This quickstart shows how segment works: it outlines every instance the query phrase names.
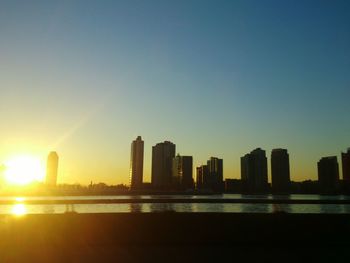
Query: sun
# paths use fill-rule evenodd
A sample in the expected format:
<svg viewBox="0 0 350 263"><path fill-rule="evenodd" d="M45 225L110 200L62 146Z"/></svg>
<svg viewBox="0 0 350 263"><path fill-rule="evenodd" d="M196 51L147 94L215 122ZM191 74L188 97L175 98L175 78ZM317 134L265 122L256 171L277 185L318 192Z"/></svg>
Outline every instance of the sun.
<svg viewBox="0 0 350 263"><path fill-rule="evenodd" d="M25 185L34 182L39 181L43 181L45 174L45 170L39 158L34 156L28 155L23 155L21 156L17 156L12 158L5 162L5 169L4 174L6 182L12 185Z"/></svg>

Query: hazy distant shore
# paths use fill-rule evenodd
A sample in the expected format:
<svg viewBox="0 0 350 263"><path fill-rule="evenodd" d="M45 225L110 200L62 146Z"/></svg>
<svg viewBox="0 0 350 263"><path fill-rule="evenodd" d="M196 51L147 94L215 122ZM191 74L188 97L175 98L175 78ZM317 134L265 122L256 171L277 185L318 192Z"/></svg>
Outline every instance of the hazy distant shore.
<svg viewBox="0 0 350 263"><path fill-rule="evenodd" d="M232 192L224 192L220 193L210 192L190 192L186 191L182 192L176 191L151 191L133 192L129 191L121 192L115 192L103 191L99 192L71 191L64 192L48 191L20 192L22 191L6 192L0 192L0 197L28 197L41 196L46 197L55 196L59 197L70 196L135 196L135 197L143 195L156 195L154 196L175 195L197 196L214 195L233 194L250 196L248 195L266 196L270 195L283 196L287 197L291 195L312 195L335 196L350 196L349 193L323 194L315 192L309 193L302 192L302 193L297 192L287 193L258 193L250 192L252 193Z"/></svg>
<svg viewBox="0 0 350 263"><path fill-rule="evenodd" d="M148 204L211 204L217 205L224 204L277 204L275 205L284 204L300 204L309 205L313 204L326 205L324 204L333 205L350 205L350 199L314 198L316 199L304 198L291 198L280 196L272 198L264 198L257 196L226 198L205 197L201 198L185 198L182 196L170 195L172 196L152 196L152 198L143 198L146 196L131 196L131 198L118 198L116 195L116 198L94 198L74 198L74 196L62 199L53 197L52 198L38 197L37 198L24 200L16 198L12 199L6 199L0 200L0 205L12 205L21 203L28 205L77 205L82 204L86 205L93 204ZM81 195L76 197L82 197Z"/></svg>

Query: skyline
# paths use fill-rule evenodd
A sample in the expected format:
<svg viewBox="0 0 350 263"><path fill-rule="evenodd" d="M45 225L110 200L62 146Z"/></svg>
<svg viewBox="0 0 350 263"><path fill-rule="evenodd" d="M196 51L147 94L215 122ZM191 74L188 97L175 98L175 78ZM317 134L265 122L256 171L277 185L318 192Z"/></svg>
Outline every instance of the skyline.
<svg viewBox="0 0 350 263"><path fill-rule="evenodd" d="M291 167L290 166L288 149L276 148L272 149L269 156L267 151L258 147L240 157L240 177L236 178L227 176L223 173L222 160L216 157L210 157L208 161L196 166L192 166L193 156L184 156L175 151L177 145L169 141L159 142L152 147L152 171L155 167L155 181L143 178L144 157L144 142L141 136L138 136L131 144L129 171L129 183L121 183L128 186L133 190L141 189L143 183L149 183L160 182L155 187L171 185L174 186L172 181L174 176L178 176L180 171L176 168L179 164L177 158L183 157L190 158L192 169L191 173L193 182L198 185L198 169L202 169L205 166L210 168L210 163L214 160L221 162L221 172L216 171L219 165L213 164L214 169L221 179L219 181L223 182L227 179L235 179L246 180L250 177L255 178L255 174L259 174L258 178L269 183L272 188L274 179L280 181L278 184L288 181L292 182L313 181L320 181L319 163L324 160L332 159L338 163L338 155L330 156L321 156L317 162L317 179L308 178L302 181L294 180L290 174ZM58 156L56 151L51 151L47 157L46 168L44 171L42 164L38 163L38 159L33 158L33 156L17 156L17 159L12 159L9 168L11 168L6 175L7 168L5 164L0 166L0 183L11 184L12 181L19 185L23 185L33 182L41 182L49 186L55 186L59 178ZM347 171L344 172L344 167L349 167L349 162L350 146L345 152L341 151L338 170L338 180L348 180ZM248 176L247 171L251 156L260 156L257 167L260 167ZM24 169L30 169L28 179L24 177ZM200 185L203 185L204 172L200 172L201 176ZM164 173L170 182L162 182ZM89 184L93 182L106 183L98 180L91 180ZM26 165L23 167L17 166L19 164ZM164 169L163 173L158 169ZM114 184L120 185L120 181ZM276 175L273 174L275 170Z"/></svg>
<svg viewBox="0 0 350 263"><path fill-rule="evenodd" d="M225 161L224 178L240 178L240 157L252 149L260 147L270 153L273 148L289 149L291 167L290 176L293 181L317 180L317 163L322 156L337 156L349 146L350 123L347 115L349 111L350 83L350 2L341 0L330 3L326 1L296 1L292 3L276 1L178 1L174 2L152 1L147 2L107 1L100 3L81 1L37 1L30 3L23 1L0 1L0 31L2 35L0 46L0 83L2 100L0 107L2 114L0 144L0 165L12 156L24 153L40 157L44 165L49 151L57 151L60 156L58 183L88 183L98 181L114 184L129 182L130 154L130 143L138 134L145 138L144 173L145 182L151 179L151 147L160 141L171 140L177 144L177 153L194 156L193 167L201 166L211 156L218 156ZM269 182L271 180L271 167L268 161Z"/></svg>

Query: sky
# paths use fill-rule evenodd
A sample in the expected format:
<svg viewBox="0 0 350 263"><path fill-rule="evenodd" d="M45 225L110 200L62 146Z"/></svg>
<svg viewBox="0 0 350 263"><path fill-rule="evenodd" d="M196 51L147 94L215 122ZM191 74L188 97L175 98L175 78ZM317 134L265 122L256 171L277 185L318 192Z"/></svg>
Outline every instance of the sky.
<svg viewBox="0 0 350 263"><path fill-rule="evenodd" d="M44 162L49 152L55 150L60 157L58 183L77 183L104 182L110 184L129 183L130 143L140 134L145 142L144 181L150 181L152 146L167 139L176 144L176 153L193 156L195 166L205 163L210 156L224 158L224 178L240 178L240 157L258 147L265 149L269 160L272 148L287 148L290 154L291 180L317 179L317 161L324 156L337 155L340 163L340 153L350 146L350 1L326 1L251 1L190 1L137 0L117 1L29 1L1 0L0 8L0 164L12 156L23 153L40 156Z"/></svg>

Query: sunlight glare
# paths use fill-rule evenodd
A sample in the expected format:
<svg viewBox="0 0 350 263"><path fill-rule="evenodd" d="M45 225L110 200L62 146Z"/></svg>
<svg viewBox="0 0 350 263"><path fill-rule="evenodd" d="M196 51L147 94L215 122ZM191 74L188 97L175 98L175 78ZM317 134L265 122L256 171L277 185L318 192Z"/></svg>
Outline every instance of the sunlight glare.
<svg viewBox="0 0 350 263"><path fill-rule="evenodd" d="M15 204L12 208L11 213L16 216L21 216L26 214L27 212L26 208L24 204Z"/></svg>
<svg viewBox="0 0 350 263"><path fill-rule="evenodd" d="M8 160L5 164L5 177L6 181L10 184L17 185L25 185L37 181L43 181L45 174L45 170L42 165L40 159L33 156L18 156Z"/></svg>

